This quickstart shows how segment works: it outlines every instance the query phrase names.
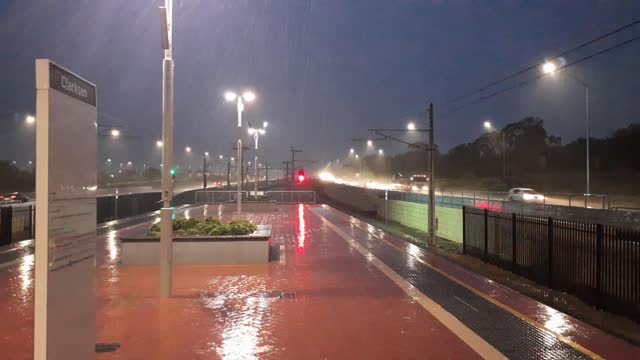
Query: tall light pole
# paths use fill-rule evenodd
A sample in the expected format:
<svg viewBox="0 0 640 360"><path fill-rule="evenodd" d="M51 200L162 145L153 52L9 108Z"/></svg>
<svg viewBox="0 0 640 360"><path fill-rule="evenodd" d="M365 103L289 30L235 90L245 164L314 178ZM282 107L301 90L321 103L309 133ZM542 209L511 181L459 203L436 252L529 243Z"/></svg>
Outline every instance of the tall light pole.
<svg viewBox="0 0 640 360"><path fill-rule="evenodd" d="M242 164L243 149L242 142L242 113L244 110L244 102L253 102L256 97L254 93L246 90L241 96L231 91L227 91L224 96L226 101L229 102L236 101L237 109L237 124L240 134L237 144L237 153L238 163ZM239 214L242 210L242 170L240 165L237 172L237 211Z"/></svg>
<svg viewBox="0 0 640 360"><path fill-rule="evenodd" d="M161 214L160 257L161 297L165 298L171 296L172 280L172 238L173 234L172 221L173 210L171 206L172 195L172 177L171 173L172 167L173 136L174 120L173 116L174 112L174 65L172 57L172 0L165 0L165 6L160 8L161 18L161 42L164 53L163 65L162 110L162 205Z"/></svg>
<svg viewBox="0 0 640 360"><path fill-rule="evenodd" d="M589 113L589 85L575 76L568 72L566 72L567 75L579 84L584 87L585 91L585 111L586 133L586 191L585 195L590 195L590 136ZM553 74L557 70L557 66L552 62L546 62L542 67L543 72L547 74Z"/></svg>
<svg viewBox="0 0 640 360"><path fill-rule="evenodd" d="M254 195L257 197L258 187L258 173L259 175L258 168L259 164L258 163L258 152L257 154L258 146L258 141L260 136L265 134L268 123L264 122L262 128L257 128L251 127L248 129L248 133L254 137L254 143L256 152L254 158L254 176L256 177L254 181L254 187L255 191ZM249 123L250 126L252 125Z"/></svg>
<svg viewBox="0 0 640 360"><path fill-rule="evenodd" d="M506 179L506 150L505 131L503 130L501 131L502 143L502 161L502 173L503 179ZM488 131L497 131L497 129L492 125L490 121L485 121L483 124L484 128Z"/></svg>

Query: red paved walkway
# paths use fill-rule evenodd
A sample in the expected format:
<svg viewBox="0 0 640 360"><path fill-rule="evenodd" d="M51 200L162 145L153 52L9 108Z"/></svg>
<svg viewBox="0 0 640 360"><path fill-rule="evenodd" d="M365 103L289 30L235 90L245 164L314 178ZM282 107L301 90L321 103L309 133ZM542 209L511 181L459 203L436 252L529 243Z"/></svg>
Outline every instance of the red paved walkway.
<svg viewBox="0 0 640 360"><path fill-rule="evenodd" d="M479 358L477 354L458 333L454 333L397 285L368 258L347 242L344 236L392 243L405 256L426 262L475 288L486 292L542 324L558 318L572 330L562 334L610 357L639 355L638 349L560 314L541 315L546 307L535 309L534 302L468 273L441 259L429 256L419 250L343 214L326 208L338 225L329 224L313 213L321 207L291 205L276 213L254 214L249 217L257 223L274 225L272 247L281 253L268 265L236 266L176 266L174 272L174 297L164 300L159 299L159 270L157 266L119 266L120 251L117 236L142 231L146 224L98 237L97 342L120 343L122 348L113 353L97 354L98 359L358 359ZM28 256L16 264L0 270L0 346L0 359L28 359L32 358L33 289L33 256ZM189 216L202 216L200 208L189 210ZM208 216L217 215L217 207L208 206ZM335 229L342 226L349 233L340 235Z"/></svg>

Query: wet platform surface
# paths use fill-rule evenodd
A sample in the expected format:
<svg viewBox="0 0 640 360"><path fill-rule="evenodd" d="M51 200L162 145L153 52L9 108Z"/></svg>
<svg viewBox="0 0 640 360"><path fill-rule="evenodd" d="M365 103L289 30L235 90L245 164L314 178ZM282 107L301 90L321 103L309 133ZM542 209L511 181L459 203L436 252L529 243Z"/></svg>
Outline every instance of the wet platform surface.
<svg viewBox="0 0 640 360"><path fill-rule="evenodd" d="M174 267L173 298L159 299L159 268L153 265L125 266L120 264L119 236L142 232L149 225L143 224L98 236L97 271L97 343L120 343L117 352L96 354L97 359L462 359L506 357L516 359L553 358L640 358L640 349L483 278L470 273L449 262L329 207L318 205L289 205L276 212L244 215L257 223L273 225L272 261L265 265L180 265ZM28 255L13 264L0 269L0 346L2 359L31 359L33 342L33 255ZM184 213L189 216L230 216L218 212L218 206L191 208Z"/></svg>

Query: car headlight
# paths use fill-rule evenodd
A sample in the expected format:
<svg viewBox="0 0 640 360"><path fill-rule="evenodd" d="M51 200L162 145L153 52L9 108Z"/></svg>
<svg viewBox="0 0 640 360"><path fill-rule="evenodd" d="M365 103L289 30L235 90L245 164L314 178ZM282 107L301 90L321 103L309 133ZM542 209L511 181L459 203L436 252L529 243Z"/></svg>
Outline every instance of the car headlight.
<svg viewBox="0 0 640 360"><path fill-rule="evenodd" d="M422 190L428 190L428 186L422 186Z"/></svg>
<svg viewBox="0 0 640 360"><path fill-rule="evenodd" d="M413 185L411 189L415 191L419 190L418 189L418 187L414 185L414 187Z"/></svg>

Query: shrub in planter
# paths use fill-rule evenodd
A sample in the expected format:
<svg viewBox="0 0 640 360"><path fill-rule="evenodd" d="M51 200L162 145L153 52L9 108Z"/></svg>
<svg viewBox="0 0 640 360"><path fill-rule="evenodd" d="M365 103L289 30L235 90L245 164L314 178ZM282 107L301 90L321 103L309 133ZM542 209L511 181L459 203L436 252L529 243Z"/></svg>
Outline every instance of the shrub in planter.
<svg viewBox="0 0 640 360"><path fill-rule="evenodd" d="M222 224L219 219L208 217L202 221L192 218L178 218L173 220L173 225L174 233L178 235L184 235L188 236L203 235L215 236L228 235L247 235L257 231L257 226L249 221L240 219L232 221L226 224ZM148 236L156 237L160 237L160 224L158 223L152 225L147 233Z"/></svg>

